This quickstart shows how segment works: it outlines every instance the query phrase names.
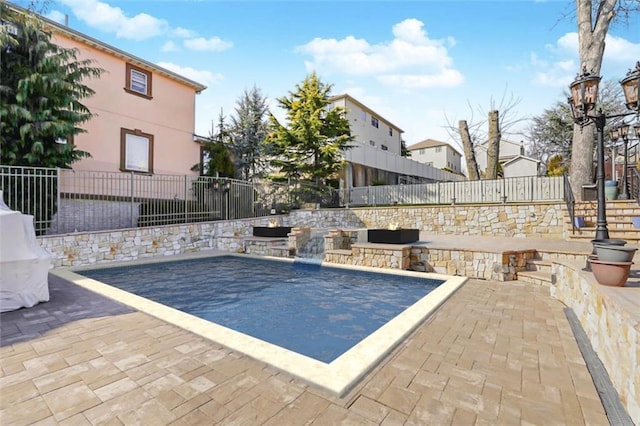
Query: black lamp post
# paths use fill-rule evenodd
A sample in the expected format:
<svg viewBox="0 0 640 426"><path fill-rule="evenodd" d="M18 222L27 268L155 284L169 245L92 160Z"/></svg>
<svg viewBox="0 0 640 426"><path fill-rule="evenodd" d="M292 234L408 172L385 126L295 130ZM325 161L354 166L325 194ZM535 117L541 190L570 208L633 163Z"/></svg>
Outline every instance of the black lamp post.
<svg viewBox="0 0 640 426"><path fill-rule="evenodd" d="M576 78L570 85L571 95L569 102L572 115L574 122L582 127L594 122L597 132L597 159L596 178L597 200L597 215L595 239L609 239L606 217L606 207L604 191L604 129L607 118L622 117L635 113L640 115L640 104L638 100L640 89L640 61L638 61L635 70L629 71L625 79L620 82L622 86L627 108L633 111L632 113L618 114L606 116L600 108L596 115L589 115L595 108L597 100L599 82L601 78L589 72L583 66L583 73Z"/></svg>

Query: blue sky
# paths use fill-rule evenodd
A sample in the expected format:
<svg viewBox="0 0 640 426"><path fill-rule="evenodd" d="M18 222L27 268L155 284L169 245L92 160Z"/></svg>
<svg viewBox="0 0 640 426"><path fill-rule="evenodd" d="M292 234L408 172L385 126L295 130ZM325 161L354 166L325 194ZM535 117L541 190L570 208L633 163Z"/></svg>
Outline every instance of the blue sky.
<svg viewBox="0 0 640 426"><path fill-rule="evenodd" d="M196 133L207 135L222 109L226 116L232 115L237 101L244 91L256 85L269 100L274 114L283 118L274 99L287 95L312 71L316 71L324 83L333 84L332 94L348 93L405 131L403 137L409 146L427 138L451 142L446 127L463 119L474 122L486 119L479 110L489 111L492 103L499 107L502 98L520 100L511 113L513 118L538 115L564 97L563 92L579 70L574 0L436 1L324 1L320 0L258 1L181 1L52 0L48 5L46 16L61 22L66 14L72 28L209 86L196 100ZM640 16L635 15L628 24L614 24L609 32L602 72L603 78L620 80L640 57ZM521 140L522 136L514 135L510 139Z"/></svg>

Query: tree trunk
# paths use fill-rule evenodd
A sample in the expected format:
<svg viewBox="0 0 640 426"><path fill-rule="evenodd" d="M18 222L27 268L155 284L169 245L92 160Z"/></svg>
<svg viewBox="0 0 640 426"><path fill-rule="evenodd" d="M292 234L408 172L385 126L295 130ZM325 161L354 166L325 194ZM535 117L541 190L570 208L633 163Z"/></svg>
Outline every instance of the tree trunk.
<svg viewBox="0 0 640 426"><path fill-rule="evenodd" d="M583 68L594 74L599 75L605 46L605 39L610 23L614 16L614 8L617 0L603 0L597 3L600 7L593 23L592 5L594 0L576 0L579 47L579 52L581 67L578 71L582 72ZM594 125L591 124L581 129L578 125L574 125L574 130L570 171L570 183L576 200L582 200L582 185L593 182Z"/></svg>
<svg viewBox="0 0 640 426"><path fill-rule="evenodd" d="M495 110L489 112L488 123L488 133L487 156L487 168L485 174L485 179L497 179L499 159L499 147L501 136L499 126L499 112Z"/></svg>
<svg viewBox="0 0 640 426"><path fill-rule="evenodd" d="M459 130L460 136L462 143L467 165L468 177L469 180L479 180L478 166L476 161L475 154L469 131L467 122L464 120L459 120Z"/></svg>

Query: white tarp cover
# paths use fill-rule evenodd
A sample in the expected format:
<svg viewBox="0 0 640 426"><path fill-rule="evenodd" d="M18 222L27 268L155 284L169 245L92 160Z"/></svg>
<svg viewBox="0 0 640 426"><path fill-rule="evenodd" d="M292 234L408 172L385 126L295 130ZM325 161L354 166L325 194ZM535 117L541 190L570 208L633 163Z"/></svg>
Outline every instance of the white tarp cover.
<svg viewBox="0 0 640 426"><path fill-rule="evenodd" d="M48 274L51 263L51 255L39 245L36 239L33 221L33 216L23 214L9 209L2 199L2 191L0 191L0 312L12 311L24 307L31 307L40 302L49 301Z"/></svg>

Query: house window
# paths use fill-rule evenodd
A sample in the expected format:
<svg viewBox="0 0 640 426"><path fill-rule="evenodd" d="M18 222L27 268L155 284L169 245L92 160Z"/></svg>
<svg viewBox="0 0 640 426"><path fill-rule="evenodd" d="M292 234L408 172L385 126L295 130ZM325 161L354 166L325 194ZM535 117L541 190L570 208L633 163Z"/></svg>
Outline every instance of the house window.
<svg viewBox="0 0 640 426"><path fill-rule="evenodd" d="M369 142L370 145L375 147L376 144L375 141L371 140Z"/></svg>
<svg viewBox="0 0 640 426"><path fill-rule="evenodd" d="M442 151L442 147L440 146L435 148L435 152L440 152Z"/></svg>
<svg viewBox="0 0 640 426"><path fill-rule="evenodd" d="M377 118L373 117L371 117L371 125L377 128L379 127L379 122Z"/></svg>
<svg viewBox="0 0 640 426"><path fill-rule="evenodd" d="M145 173L153 173L153 147L154 137L150 134L144 133L138 129L134 130L121 128L121 150L120 171L131 171Z"/></svg>
<svg viewBox="0 0 640 426"><path fill-rule="evenodd" d="M425 153L425 149L420 149L419 151L419 155L424 155Z"/></svg>
<svg viewBox="0 0 640 426"><path fill-rule="evenodd" d="M366 122L367 116L366 110L365 112L363 109L362 114L362 118L363 122Z"/></svg>
<svg viewBox="0 0 640 426"><path fill-rule="evenodd" d="M393 131L392 127L389 127L389 136L393 136Z"/></svg>
<svg viewBox="0 0 640 426"><path fill-rule="evenodd" d="M381 148L383 151L387 151L388 149L388 147L387 146L383 144L382 146L381 144Z"/></svg>
<svg viewBox="0 0 640 426"><path fill-rule="evenodd" d="M126 83L125 90L129 93L150 99L152 98L152 74L149 72L130 64L126 64Z"/></svg>

